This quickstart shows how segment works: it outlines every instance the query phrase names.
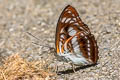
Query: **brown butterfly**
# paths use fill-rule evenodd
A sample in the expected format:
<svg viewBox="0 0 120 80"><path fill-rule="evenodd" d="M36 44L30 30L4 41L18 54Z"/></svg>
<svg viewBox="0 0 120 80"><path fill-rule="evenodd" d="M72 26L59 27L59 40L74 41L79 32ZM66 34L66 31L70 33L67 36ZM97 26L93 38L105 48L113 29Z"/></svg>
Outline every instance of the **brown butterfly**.
<svg viewBox="0 0 120 80"><path fill-rule="evenodd" d="M74 7L73 7L69 5L63 10L63 11L60 16L57 24L56 33L56 37L55 41L56 49L57 54L56 55L63 61L67 61L65 62L71 63L75 65L81 66L85 65L96 64L98 59L98 48L97 43L93 35L90 31L87 25L83 23Z"/></svg>

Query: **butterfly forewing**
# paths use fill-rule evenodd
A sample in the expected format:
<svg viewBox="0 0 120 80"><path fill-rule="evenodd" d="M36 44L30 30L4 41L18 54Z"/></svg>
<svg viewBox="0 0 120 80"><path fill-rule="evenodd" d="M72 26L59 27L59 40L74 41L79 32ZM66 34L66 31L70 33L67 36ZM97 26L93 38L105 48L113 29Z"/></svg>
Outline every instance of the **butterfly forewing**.
<svg viewBox="0 0 120 80"><path fill-rule="evenodd" d="M65 50L66 51L70 52L75 55L79 55L84 57L89 61L95 63L96 63L96 62L98 58L98 48L94 37L90 32L89 28L83 23L78 14L76 10L72 6L68 5L63 11L60 16L57 24L56 33L56 48L57 54L63 54Z"/></svg>

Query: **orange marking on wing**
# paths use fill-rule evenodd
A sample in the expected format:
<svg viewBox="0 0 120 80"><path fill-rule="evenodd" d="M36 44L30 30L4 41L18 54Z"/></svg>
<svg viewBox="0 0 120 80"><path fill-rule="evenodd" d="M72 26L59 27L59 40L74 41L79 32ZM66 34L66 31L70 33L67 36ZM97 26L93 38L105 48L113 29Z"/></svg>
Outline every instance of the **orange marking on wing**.
<svg viewBox="0 0 120 80"><path fill-rule="evenodd" d="M64 45L68 43L72 38L80 34L82 32L79 32L77 33L73 36L72 36L66 40L66 42L62 45L62 49L61 50L63 54L64 50Z"/></svg>
<svg viewBox="0 0 120 80"><path fill-rule="evenodd" d="M57 55L59 52L59 48L57 44Z"/></svg>

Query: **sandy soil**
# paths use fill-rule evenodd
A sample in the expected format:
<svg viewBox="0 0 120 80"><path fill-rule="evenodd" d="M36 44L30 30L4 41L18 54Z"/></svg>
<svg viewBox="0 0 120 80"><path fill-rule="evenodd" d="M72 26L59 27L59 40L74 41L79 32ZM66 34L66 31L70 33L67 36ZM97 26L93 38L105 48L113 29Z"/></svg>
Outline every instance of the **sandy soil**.
<svg viewBox="0 0 120 80"><path fill-rule="evenodd" d="M60 65L58 70L64 73L54 77L54 79L61 80L67 79L68 80L119 80L120 78L120 0L28 0L0 0L0 64L2 64L2 59L6 58L6 57L16 53L20 53L21 56L29 61L45 59L49 63L45 63L49 66L55 66L56 64ZM86 68L82 68L78 69L75 73L68 71L72 67L68 64L61 65L63 64L63 63L56 60L54 56L54 52L50 50L50 49L46 47L42 47L40 45L47 45L45 46L55 47L54 42L55 44L55 34L56 26L59 16L64 8L68 5L69 4L75 7L79 13L80 16L84 23L86 23L89 27L91 31L95 36L97 43L99 47L99 58L98 65ZM33 37L27 34L28 31L39 39L36 39ZM39 46L32 43L33 42L40 44Z"/></svg>

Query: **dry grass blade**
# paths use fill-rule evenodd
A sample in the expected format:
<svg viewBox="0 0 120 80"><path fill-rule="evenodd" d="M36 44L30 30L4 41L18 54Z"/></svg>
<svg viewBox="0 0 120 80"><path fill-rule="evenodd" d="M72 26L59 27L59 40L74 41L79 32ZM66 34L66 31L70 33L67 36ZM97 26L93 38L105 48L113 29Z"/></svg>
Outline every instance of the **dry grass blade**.
<svg viewBox="0 0 120 80"><path fill-rule="evenodd" d="M20 57L17 53L16 55L13 55L7 58L4 62L3 66L0 67L0 80L25 80L23 79L27 80L25 79L30 80L50 80L50 76L53 76L53 74L48 71L50 70L44 70L44 66L45 62L29 62Z"/></svg>

